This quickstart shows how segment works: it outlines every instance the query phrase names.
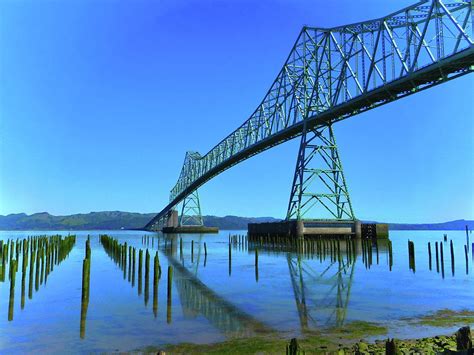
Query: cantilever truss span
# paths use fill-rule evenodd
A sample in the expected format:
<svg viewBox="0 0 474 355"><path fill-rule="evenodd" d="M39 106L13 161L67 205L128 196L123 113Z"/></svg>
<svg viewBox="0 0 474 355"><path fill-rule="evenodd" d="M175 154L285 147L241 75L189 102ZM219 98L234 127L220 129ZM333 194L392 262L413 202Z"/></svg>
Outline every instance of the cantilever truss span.
<svg viewBox="0 0 474 355"><path fill-rule="evenodd" d="M472 72L474 67L473 1L452 1L432 0L421 2L379 19L327 29L323 28L303 27L286 61L274 82L258 107L244 123L203 156L196 152L188 152L177 183L171 190L169 204L146 225L146 229L154 230L176 205L213 177L236 164L269 148L301 135L304 129L315 130L390 102Z"/></svg>

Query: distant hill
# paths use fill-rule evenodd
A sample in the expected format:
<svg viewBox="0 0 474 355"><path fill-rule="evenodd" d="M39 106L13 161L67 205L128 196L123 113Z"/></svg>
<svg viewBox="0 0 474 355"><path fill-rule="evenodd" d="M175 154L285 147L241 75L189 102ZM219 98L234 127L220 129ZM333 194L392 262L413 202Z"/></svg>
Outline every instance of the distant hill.
<svg viewBox="0 0 474 355"><path fill-rule="evenodd" d="M409 224L389 223L389 229L392 230L464 230L466 225L467 225L470 230L474 229L474 221L461 219L462 220L458 220L440 223L418 224Z"/></svg>
<svg viewBox="0 0 474 355"><path fill-rule="evenodd" d="M23 213L4 216L0 215L0 230L107 230L130 229L139 229L146 225L155 215L155 213L150 213L146 214L116 211L105 211L103 212L93 212L85 214L77 214L66 216L55 216L45 212L28 215ZM261 217L253 218L249 217L227 216L222 217L212 216L203 216L204 224L208 226L215 226L223 230L240 230L247 229L248 223L252 223L271 222L280 220L270 217ZM458 220L442 223L418 224L401 224L389 223L390 230L463 230L467 224L470 229L474 229L474 221L470 220Z"/></svg>
<svg viewBox="0 0 474 355"><path fill-rule="evenodd" d="M28 215L23 213L4 216L0 215L0 230L107 230L130 229L139 229L146 225L157 213L150 213L146 214L116 211L105 211L103 212L93 212L86 214L78 214L66 216L55 216L45 212ZM247 229L247 223L253 223L274 221L278 220L271 217L252 218L232 216L219 217L213 216L203 216L205 225L218 227L222 229L232 230Z"/></svg>

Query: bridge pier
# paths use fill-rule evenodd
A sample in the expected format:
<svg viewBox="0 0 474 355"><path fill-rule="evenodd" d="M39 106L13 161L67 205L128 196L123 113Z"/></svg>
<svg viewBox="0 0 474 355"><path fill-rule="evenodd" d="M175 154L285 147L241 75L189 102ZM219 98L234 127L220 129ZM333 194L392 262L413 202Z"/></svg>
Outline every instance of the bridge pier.
<svg viewBox="0 0 474 355"><path fill-rule="evenodd" d="M348 236L352 238L388 238L388 226L385 224L365 224L358 220L318 220L315 219L311 220L287 220L278 222L258 223L252 223L248 224L248 234L250 239L263 236L271 239L276 238L307 238L315 237L340 238Z"/></svg>
<svg viewBox="0 0 474 355"><path fill-rule="evenodd" d="M218 233L218 227L210 227L204 226L201 209L198 191L196 189L184 199L181 211L181 214L178 220L178 214L176 210L174 210L173 219L172 223L170 223L162 229L163 233L193 233L191 234L200 233Z"/></svg>

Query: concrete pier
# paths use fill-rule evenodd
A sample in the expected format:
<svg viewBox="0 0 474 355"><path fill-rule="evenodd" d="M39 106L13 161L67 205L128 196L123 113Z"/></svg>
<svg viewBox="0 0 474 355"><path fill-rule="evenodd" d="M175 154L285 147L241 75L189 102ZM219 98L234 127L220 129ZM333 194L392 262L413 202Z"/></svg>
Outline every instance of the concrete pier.
<svg viewBox="0 0 474 355"><path fill-rule="evenodd" d="M199 233L218 233L219 231L218 227L196 226L178 226L174 227L163 227L162 232L165 233L179 233L181 234L186 233L190 233L194 234Z"/></svg>
<svg viewBox="0 0 474 355"><path fill-rule="evenodd" d="M291 220L289 221L263 223L252 223L248 224L248 230L249 236L291 237L320 236L334 237L351 236L357 238L366 237L377 237L388 238L388 225L382 225L372 224L367 228L359 221L342 221L320 220ZM370 230L370 233L365 232Z"/></svg>

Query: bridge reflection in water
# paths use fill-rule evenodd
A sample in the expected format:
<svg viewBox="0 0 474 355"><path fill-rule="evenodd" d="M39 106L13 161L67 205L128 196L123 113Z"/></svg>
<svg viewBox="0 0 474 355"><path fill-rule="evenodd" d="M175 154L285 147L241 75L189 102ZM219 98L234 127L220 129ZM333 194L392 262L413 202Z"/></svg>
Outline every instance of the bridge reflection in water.
<svg viewBox="0 0 474 355"><path fill-rule="evenodd" d="M364 241L351 241L351 246L341 243L336 254L336 247L330 247L330 241L324 249L312 248L311 244L292 247L277 245L260 245L258 249L261 256L267 254L273 255L278 254L285 258L288 266L296 307L298 314L301 331L333 326L342 326L346 320L347 311L357 259L360 255L367 269L371 267L372 257L366 255L368 250L378 256L373 260L379 263L379 253L387 254L387 265L389 260L388 253L388 241L381 241L368 248ZM202 257L201 249L202 241L194 243L197 251L197 256L186 268L184 260L178 251L179 239L175 236L169 236L167 246L163 251L167 257L169 264L173 266L175 273L174 281L178 292L185 317L194 318L200 315L204 317L215 327L228 336L237 337L248 337L258 334L277 331L271 327L223 297L206 285L199 279L198 270ZM251 254L255 253L255 245L235 244L233 250L247 252Z"/></svg>
<svg viewBox="0 0 474 355"><path fill-rule="evenodd" d="M174 269L174 282L178 291L183 312L185 317L195 317L198 315L202 315L215 327L227 335L235 337L249 337L261 333L269 333L274 331L274 330L239 308L219 295L200 281L197 275L201 256L201 243L196 243L198 250L193 272L184 266L184 260L177 260L177 242L172 242L173 247L164 251L169 263Z"/></svg>

